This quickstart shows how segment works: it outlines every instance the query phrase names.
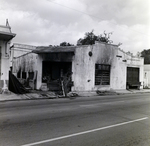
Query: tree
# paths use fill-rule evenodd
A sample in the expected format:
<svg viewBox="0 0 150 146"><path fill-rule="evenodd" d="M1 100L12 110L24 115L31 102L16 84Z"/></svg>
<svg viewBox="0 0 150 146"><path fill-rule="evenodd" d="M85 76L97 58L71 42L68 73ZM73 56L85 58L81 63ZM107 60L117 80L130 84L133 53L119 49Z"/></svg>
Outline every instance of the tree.
<svg viewBox="0 0 150 146"><path fill-rule="evenodd" d="M60 46L74 46L74 45L66 42L62 42L61 44L60 42Z"/></svg>
<svg viewBox="0 0 150 146"><path fill-rule="evenodd" d="M93 30L90 32L85 33L85 35L84 39L80 38L77 42L77 45L91 45L95 43L96 40L97 42L98 38L93 32L95 30Z"/></svg>
<svg viewBox="0 0 150 146"><path fill-rule="evenodd" d="M102 35L97 36L94 34L94 30L90 31L92 32L86 32L84 38L83 39L81 38L77 41L77 45L90 45L95 44L95 41L98 41L108 43L113 43L111 42L113 41L109 40L110 36L110 34L113 34L111 33L106 34L104 30L104 36Z"/></svg>
<svg viewBox="0 0 150 146"><path fill-rule="evenodd" d="M143 50L141 53L141 57L144 57L144 64L150 64L150 49L146 50Z"/></svg>
<svg viewBox="0 0 150 146"><path fill-rule="evenodd" d="M112 35L112 32L108 33L109 34L105 33L105 30L104 32L104 36L100 35L98 38L98 41L108 43L112 43L114 42L110 40L110 35Z"/></svg>

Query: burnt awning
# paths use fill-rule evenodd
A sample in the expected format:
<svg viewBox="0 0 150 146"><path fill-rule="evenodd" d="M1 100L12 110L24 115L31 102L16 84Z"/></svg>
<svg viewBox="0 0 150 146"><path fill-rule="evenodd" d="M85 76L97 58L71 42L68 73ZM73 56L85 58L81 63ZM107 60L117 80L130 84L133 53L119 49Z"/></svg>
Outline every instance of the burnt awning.
<svg viewBox="0 0 150 146"><path fill-rule="evenodd" d="M45 47L41 46L43 47L36 47L36 49L31 52L35 53L39 55L42 55L44 61L48 61L63 62L72 62L72 57L73 57L76 46L51 46Z"/></svg>
<svg viewBox="0 0 150 146"><path fill-rule="evenodd" d="M76 46L50 46L46 47L40 46L42 47L36 47L36 49L32 51L33 53L40 54L55 53L74 53Z"/></svg>

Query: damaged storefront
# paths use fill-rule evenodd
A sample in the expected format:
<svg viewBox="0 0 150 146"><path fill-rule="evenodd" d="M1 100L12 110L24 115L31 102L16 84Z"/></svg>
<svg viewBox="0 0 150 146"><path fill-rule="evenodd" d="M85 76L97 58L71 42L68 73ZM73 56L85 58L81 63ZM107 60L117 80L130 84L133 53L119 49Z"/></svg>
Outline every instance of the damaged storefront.
<svg viewBox="0 0 150 146"><path fill-rule="evenodd" d="M94 45L68 46L58 46L38 47L30 53L27 54L14 60L13 68L15 68L14 73L22 79L29 79L29 85L35 89L40 90L60 91L66 93L70 91L77 92L88 92L102 90L120 90L128 88L128 83L132 83L132 85L141 83L137 88L143 88L143 58L133 56L132 54L124 52L123 50L119 49L117 45L108 44L100 42L96 42ZM131 72L132 69L132 76L136 73L136 78L135 82L130 81L133 77L130 78Z"/></svg>
<svg viewBox="0 0 150 146"><path fill-rule="evenodd" d="M40 86L42 87L46 85L46 88L48 88L48 90L55 91L59 91L63 90L64 92L65 93L71 91L72 77L72 63L74 55L75 48L74 46L68 47L62 47L58 46L60 47L37 47L37 49L32 52L35 53L41 58L41 62L42 70L38 72L41 72L42 82L42 83Z"/></svg>
<svg viewBox="0 0 150 146"><path fill-rule="evenodd" d="M33 88L31 89L36 89L37 72L37 55L33 53L28 53L24 54L18 57L15 57L12 61L12 73L16 76L20 83L24 85L24 86L28 88L29 87Z"/></svg>
<svg viewBox="0 0 150 146"><path fill-rule="evenodd" d="M58 91L65 92L62 94L65 94L72 90L71 89L71 88L73 84L72 79L72 62L74 55L75 47L54 47L51 46L47 47L38 47L34 50L31 52L15 58L13 61L13 72L20 82L26 86L33 88L31 89L36 89L46 91L50 90L51 91L60 92Z"/></svg>
<svg viewBox="0 0 150 146"><path fill-rule="evenodd" d="M96 91L100 90L104 91L109 90L125 90L127 87L127 82L131 83L129 87L130 88L134 87L133 86L137 89L138 88L142 89L143 87L143 58L134 56L130 53L127 53L122 50L116 45L103 43L101 42L96 42L94 45L80 46L77 47L75 51L75 55L73 63L73 79L74 85L72 89L74 91L80 92L87 91L91 92L92 91ZM132 68L132 70L138 68L138 72L136 72L136 78L133 83L132 77L128 77L128 68ZM132 71L132 76L134 76L135 71Z"/></svg>
<svg viewBox="0 0 150 146"><path fill-rule="evenodd" d="M66 77L71 73L72 66L72 62L61 62L47 61L43 61L42 64L42 83L47 83L47 88L48 86L49 90L55 91L54 90L58 91L56 90L61 90L61 86L60 85L61 79L65 78Z"/></svg>

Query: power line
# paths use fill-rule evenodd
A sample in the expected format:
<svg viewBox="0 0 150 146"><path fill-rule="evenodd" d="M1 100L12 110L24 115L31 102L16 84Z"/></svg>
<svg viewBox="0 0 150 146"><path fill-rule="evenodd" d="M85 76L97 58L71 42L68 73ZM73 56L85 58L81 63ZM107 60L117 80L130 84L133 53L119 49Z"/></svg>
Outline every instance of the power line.
<svg viewBox="0 0 150 146"><path fill-rule="evenodd" d="M83 15L88 15L89 16L97 19L100 20L105 19L103 18L101 19L98 17L87 13L73 8L63 5L59 3L57 3L51 0L47 0L47 1L55 4L66 8L77 12L80 13L85 14ZM118 27L119 27L131 30L131 31L142 34L142 35L149 36L150 38L150 35L148 34L147 34L140 32L134 30L130 28L127 28L123 26L118 25ZM111 23L116 25L116 23L110 22L108 23Z"/></svg>

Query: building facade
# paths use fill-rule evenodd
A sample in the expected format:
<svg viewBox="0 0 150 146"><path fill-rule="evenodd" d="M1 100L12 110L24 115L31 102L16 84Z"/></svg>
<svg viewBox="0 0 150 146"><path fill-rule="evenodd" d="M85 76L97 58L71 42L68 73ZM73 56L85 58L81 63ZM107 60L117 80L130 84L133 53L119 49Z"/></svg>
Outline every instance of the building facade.
<svg viewBox="0 0 150 146"><path fill-rule="evenodd" d="M76 51L74 60L73 65L74 78L73 78L75 86L74 85L74 90L81 91L87 91L106 90L115 89L113 90L120 89L126 89L127 86L128 74L130 68L137 69L138 69L138 77L137 82L141 82L141 84L140 88L142 88L143 78L143 58L141 58L133 57L132 54L125 53L125 52L121 50L115 45L108 44L102 43L97 42L95 45L91 46L82 46L77 48ZM91 53L93 55L90 55L90 51Z"/></svg>
<svg viewBox="0 0 150 146"><path fill-rule="evenodd" d="M150 88L150 65L149 64L145 64L144 67L144 83L143 87L146 88Z"/></svg>
<svg viewBox="0 0 150 146"><path fill-rule="evenodd" d="M10 62L11 69L14 74L23 85L25 83L27 78L31 76L30 74L34 74L31 72L34 72L35 68L32 66L35 66L33 60L37 60L32 56L36 56L36 54L32 54L31 52L35 49L37 48L34 46L24 44L14 43L10 48L11 53ZM14 60L18 60L17 64L14 64ZM30 86L34 86L32 85L31 84L32 84L33 84L33 80L30 80L31 83Z"/></svg>
<svg viewBox="0 0 150 146"><path fill-rule="evenodd" d="M11 39L15 37L15 34L11 32L11 28L8 23L7 21L6 26L0 25L0 90L2 93L2 89L6 89L8 88L7 84L8 85L9 74L10 66L10 41L13 40Z"/></svg>
<svg viewBox="0 0 150 146"><path fill-rule="evenodd" d="M23 55L19 57L14 60L13 71L16 75L19 72L23 72L20 74L28 74L25 78L30 74L36 78L35 85L35 89L40 89L43 83L47 83L49 89L52 90L56 87L57 81L67 74L70 71L71 75L72 86L70 90L74 92L92 91L103 90L113 90L126 89L128 81L130 85L136 85L140 83L140 88L143 88L143 58L139 57L135 57L131 54L127 53L120 49L119 49L117 45L108 44L99 42L97 42L93 45L77 46L68 46L63 47L59 46L55 47L51 46L45 47L38 47L30 53ZM36 77L34 76L36 71Z"/></svg>
<svg viewBox="0 0 150 146"><path fill-rule="evenodd" d="M14 43L13 44L10 48L10 67L12 67L13 59L15 58L23 55L31 52L35 49L37 48L34 46L24 44Z"/></svg>

